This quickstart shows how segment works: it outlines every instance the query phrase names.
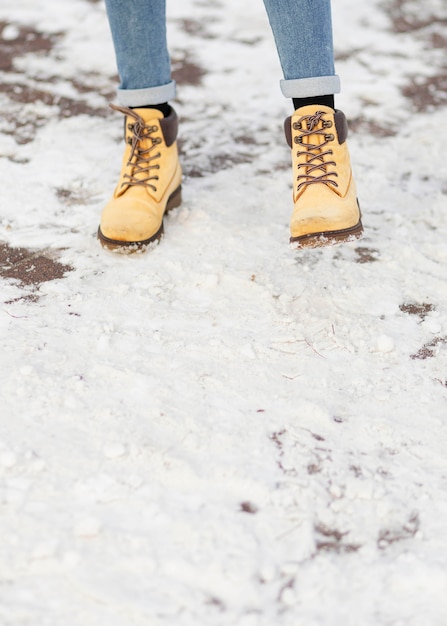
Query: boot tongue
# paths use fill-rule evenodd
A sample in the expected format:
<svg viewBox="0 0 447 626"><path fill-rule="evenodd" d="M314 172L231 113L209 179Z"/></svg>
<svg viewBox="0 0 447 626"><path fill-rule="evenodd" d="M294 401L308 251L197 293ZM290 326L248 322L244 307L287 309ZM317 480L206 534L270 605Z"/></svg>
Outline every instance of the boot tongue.
<svg viewBox="0 0 447 626"><path fill-rule="evenodd" d="M324 129L323 122L334 116L334 110L329 107L322 105L308 105L295 111L293 118L293 121L301 120L302 128L302 132L312 132L312 134L302 136L302 144L307 144L318 145L325 142L324 134L315 133L311 131L320 131Z"/></svg>
<svg viewBox="0 0 447 626"><path fill-rule="evenodd" d="M308 176L311 180L315 178L326 174L327 169L324 156L325 148L320 146L327 143L326 130L327 125L324 123L332 120L334 116L334 110L329 107L321 105L310 105L296 110L292 122L294 128L295 126L299 144L304 148L298 151L299 158L301 158L300 173L303 177ZM310 167L304 167L308 163Z"/></svg>
<svg viewBox="0 0 447 626"><path fill-rule="evenodd" d="M155 119L159 120L164 118L163 114L160 110L144 107L140 108L133 108L132 110L143 119L146 123Z"/></svg>
<svg viewBox="0 0 447 626"><path fill-rule="evenodd" d="M132 110L141 120L137 121L133 116L128 114L126 118L126 137L128 138L132 137L133 132L132 128L137 124L141 124L141 121L147 126L151 126L153 122L154 122L164 119L163 113L157 109L145 108L133 108ZM151 141L146 138L140 142L142 148L146 149L151 146Z"/></svg>
<svg viewBox="0 0 447 626"><path fill-rule="evenodd" d="M138 118L131 115L129 109L126 118L126 141L131 145L135 139L135 132L142 136L135 144L135 150L132 157L132 165L128 164L130 168L125 171L133 181L144 181L149 175L146 167L145 160L156 153L157 149L152 153L150 149L154 147L154 138L161 138L161 124L160 120L164 119L163 113L157 109L147 108L133 108L132 111ZM123 184L119 188L118 195L122 195L128 189L128 180L122 179ZM131 152L131 148L129 145L128 149L127 158L130 158Z"/></svg>

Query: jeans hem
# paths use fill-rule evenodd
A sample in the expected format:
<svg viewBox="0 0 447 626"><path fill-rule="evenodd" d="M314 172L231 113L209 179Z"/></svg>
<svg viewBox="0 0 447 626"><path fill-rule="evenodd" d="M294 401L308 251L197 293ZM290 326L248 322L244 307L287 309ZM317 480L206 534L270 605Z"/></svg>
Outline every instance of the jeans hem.
<svg viewBox="0 0 447 626"><path fill-rule="evenodd" d="M334 75L330 76L326 76L287 80L281 80L280 83L282 93L287 98L302 98L327 95L339 93L341 88L340 83L340 79L338 75Z"/></svg>
<svg viewBox="0 0 447 626"><path fill-rule="evenodd" d="M139 89L117 89L117 98L118 102L121 106L132 107L138 107L161 104L172 100L176 94L176 84L174 80L169 83L164 85L154 87Z"/></svg>

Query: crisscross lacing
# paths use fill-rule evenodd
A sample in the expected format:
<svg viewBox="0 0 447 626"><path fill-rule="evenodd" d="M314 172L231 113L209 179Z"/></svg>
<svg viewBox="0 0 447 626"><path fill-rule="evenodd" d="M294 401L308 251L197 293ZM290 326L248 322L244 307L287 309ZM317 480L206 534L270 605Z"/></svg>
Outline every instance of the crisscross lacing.
<svg viewBox="0 0 447 626"><path fill-rule="evenodd" d="M156 181L160 178L149 170L157 170L160 168L159 164L151 163L156 159L160 158L161 152L152 153L156 146L162 142L161 138L152 136L159 128L153 125L147 125L143 119L134 111L129 108L111 105L113 109L119 111L128 117L132 118L136 121L127 125L132 134L128 138L128 142L131 146L131 151L127 165L130 169L130 173L125 173L122 186L135 186L140 185L149 187L156 191L157 189L154 183L148 181ZM143 148L147 140L149 147Z"/></svg>
<svg viewBox="0 0 447 626"><path fill-rule="evenodd" d="M298 164L298 170L305 167L305 174L299 174L297 178L298 182L297 191L302 187L307 185L319 183L338 187L337 182L330 177L338 177L337 172L329 170L329 166L336 166L336 161L326 159L333 155L333 151L326 147L330 142L334 140L334 134L326 132L326 129L332 126L332 121L323 119L325 113L321 111L317 111L314 115L307 115L302 117L293 124L293 129L302 131L294 137L294 142L306 149L297 152L297 157L302 160ZM312 143L312 137L322 137L323 141L316 143Z"/></svg>

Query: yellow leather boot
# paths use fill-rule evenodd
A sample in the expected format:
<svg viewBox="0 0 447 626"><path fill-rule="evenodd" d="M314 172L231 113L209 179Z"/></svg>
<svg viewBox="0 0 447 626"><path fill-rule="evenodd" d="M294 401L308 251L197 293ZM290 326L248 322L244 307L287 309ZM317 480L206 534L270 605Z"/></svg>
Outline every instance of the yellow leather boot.
<svg viewBox="0 0 447 626"><path fill-rule="evenodd" d="M300 108L290 117L285 120L285 132L288 143L292 150L292 160L294 179L293 195L294 209L290 225L291 233L290 242L298 247L302 246L317 247L355 239L361 236L363 230L346 140L348 132L346 118L342 112L323 105L311 105Z"/></svg>
<svg viewBox="0 0 447 626"><path fill-rule="evenodd" d="M181 181L182 173L179 161L176 141L178 125L178 117L172 108L167 118L157 109L144 108L130 109L123 107L111 106L125 115L125 134L126 146L122 163L120 179L112 197L103 210L97 236L104 247L115 249L123 249L130 247L141 247L159 239L163 233L163 216L169 210L181 204Z"/></svg>

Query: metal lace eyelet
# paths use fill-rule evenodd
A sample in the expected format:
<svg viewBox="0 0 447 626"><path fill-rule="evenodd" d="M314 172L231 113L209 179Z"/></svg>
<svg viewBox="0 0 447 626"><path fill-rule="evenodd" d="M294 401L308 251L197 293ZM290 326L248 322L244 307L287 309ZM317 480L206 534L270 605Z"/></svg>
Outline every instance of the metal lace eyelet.
<svg viewBox="0 0 447 626"><path fill-rule="evenodd" d="M294 143L298 144L302 144L302 137L300 136L294 138Z"/></svg>
<svg viewBox="0 0 447 626"><path fill-rule="evenodd" d="M129 123L127 126L127 127L129 131L133 131L135 126L135 124L133 123Z"/></svg>
<svg viewBox="0 0 447 626"><path fill-rule="evenodd" d="M302 125L301 122L294 122L293 125L293 129L296 130L300 130L302 129Z"/></svg>
<svg viewBox="0 0 447 626"><path fill-rule="evenodd" d="M132 144L132 139L133 138L129 137L127 138L127 142L129 145Z"/></svg>
<svg viewBox="0 0 447 626"><path fill-rule="evenodd" d="M332 134L325 134L325 139L326 141L330 141L334 140L334 135Z"/></svg>
<svg viewBox="0 0 447 626"><path fill-rule="evenodd" d="M325 128L329 128L333 126L331 125L333 125L331 120L326 120L324 121L323 122L323 127Z"/></svg>

